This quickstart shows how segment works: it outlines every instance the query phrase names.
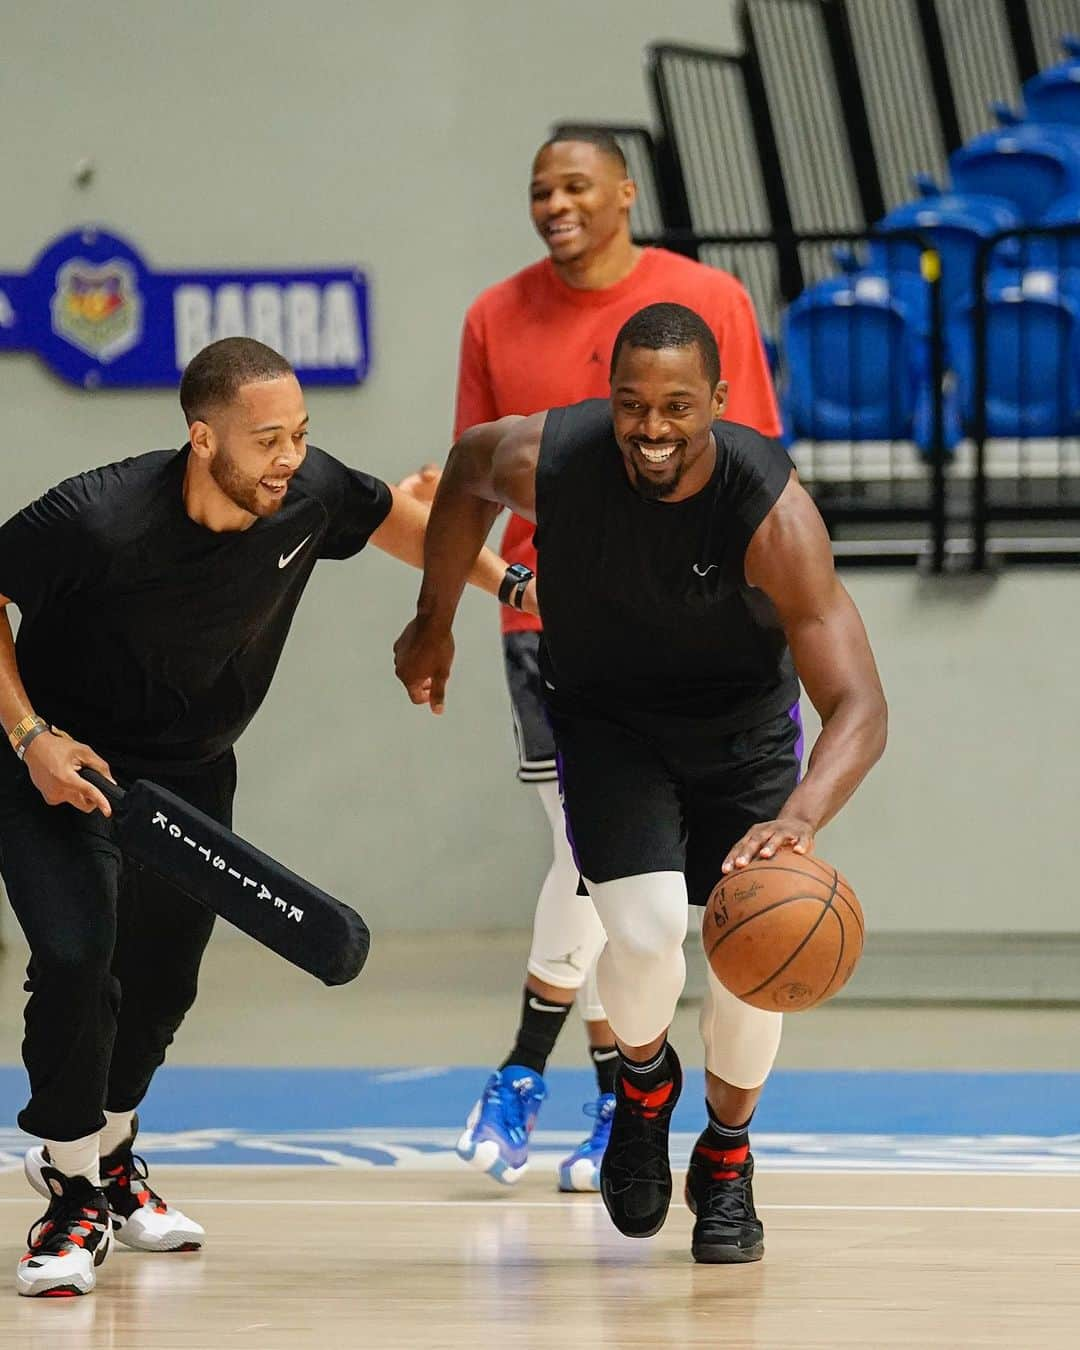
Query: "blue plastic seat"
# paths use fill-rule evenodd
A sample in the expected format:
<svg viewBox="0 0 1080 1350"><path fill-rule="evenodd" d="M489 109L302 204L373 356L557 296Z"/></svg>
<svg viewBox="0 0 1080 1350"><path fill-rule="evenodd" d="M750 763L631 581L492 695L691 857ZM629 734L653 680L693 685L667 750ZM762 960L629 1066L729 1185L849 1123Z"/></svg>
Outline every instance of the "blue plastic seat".
<svg viewBox="0 0 1080 1350"><path fill-rule="evenodd" d="M1059 199L1039 224L1052 225L1076 225L1076 233L1040 237L1036 236L1016 241L1018 247L1012 252L1016 260L1032 270L1080 273L1080 192Z"/></svg>
<svg viewBox="0 0 1080 1350"><path fill-rule="evenodd" d="M1080 127L1080 62L1071 61L1038 73L1025 82L1023 88L1024 102L1030 121L1038 123L1057 123Z"/></svg>
<svg viewBox="0 0 1080 1350"><path fill-rule="evenodd" d="M1069 193L1080 191L1080 131L1066 126L1022 122L983 133L952 153L949 160L951 179L956 193L990 195L1008 200L1026 223L1040 220L1056 200Z"/></svg>
<svg viewBox="0 0 1080 1350"><path fill-rule="evenodd" d="M808 289L791 304L781 320L784 367L781 395L785 432L789 440L913 440L925 450L930 446L932 427L929 349L913 286L881 273L868 272L826 280Z"/></svg>
<svg viewBox="0 0 1080 1350"><path fill-rule="evenodd" d="M979 249L983 241L1002 231L1015 228L1023 223L1011 202L998 197L950 192L903 204L895 208L874 228L879 238L871 245L871 264L875 269L892 273L920 274L922 249L915 240L887 238L890 233L917 231L935 246L941 256L943 301L947 310L970 296L974 283L974 271Z"/></svg>
<svg viewBox="0 0 1080 1350"><path fill-rule="evenodd" d="M1080 432L1080 291L1049 271L1001 269L989 275L986 288L987 435L1006 437L1064 436ZM976 391L973 329L974 305L969 305L952 321L948 339L951 359L957 378L963 419L968 426L972 424Z"/></svg>

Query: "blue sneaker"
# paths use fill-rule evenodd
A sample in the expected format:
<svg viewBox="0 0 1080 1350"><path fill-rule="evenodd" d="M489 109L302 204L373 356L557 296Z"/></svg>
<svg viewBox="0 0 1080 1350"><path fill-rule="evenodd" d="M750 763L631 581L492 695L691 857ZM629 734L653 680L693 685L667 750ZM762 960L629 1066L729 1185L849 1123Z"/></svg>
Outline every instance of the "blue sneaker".
<svg viewBox="0 0 1080 1350"><path fill-rule="evenodd" d="M595 1123L589 1137L559 1165L559 1190L568 1192L596 1191L600 1189L600 1166L611 1132L611 1124L616 1102L615 1093L601 1094L595 1102L586 1103L583 1109L584 1113L595 1118Z"/></svg>
<svg viewBox="0 0 1080 1350"><path fill-rule="evenodd" d="M544 1079L533 1070L519 1065L510 1065L490 1075L480 1099L469 1114L465 1128L456 1146L456 1152L463 1161L507 1185L515 1184L527 1168L528 1142L541 1105L548 1095Z"/></svg>

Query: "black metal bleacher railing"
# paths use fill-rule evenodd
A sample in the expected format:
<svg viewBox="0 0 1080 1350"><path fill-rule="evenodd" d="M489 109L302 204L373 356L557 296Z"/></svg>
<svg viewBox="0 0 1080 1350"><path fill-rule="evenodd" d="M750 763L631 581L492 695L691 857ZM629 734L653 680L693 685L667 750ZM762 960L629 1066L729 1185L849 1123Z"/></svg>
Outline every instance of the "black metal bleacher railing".
<svg viewBox="0 0 1080 1350"><path fill-rule="evenodd" d="M979 572L999 561L1080 562L1080 222L1016 228L985 239L977 254L971 319L970 408L966 421L973 452L970 506L970 567Z"/></svg>

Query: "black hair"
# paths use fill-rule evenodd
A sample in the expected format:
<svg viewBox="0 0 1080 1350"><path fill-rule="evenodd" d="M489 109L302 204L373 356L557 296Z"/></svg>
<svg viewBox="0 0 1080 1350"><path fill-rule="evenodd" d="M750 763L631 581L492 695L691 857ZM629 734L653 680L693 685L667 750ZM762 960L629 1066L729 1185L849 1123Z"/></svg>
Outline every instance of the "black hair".
<svg viewBox="0 0 1080 1350"><path fill-rule="evenodd" d="M195 421L204 420L211 408L229 405L242 386L249 383L276 379L294 373L291 364L273 349L253 339L242 337L230 337L211 343L195 355L184 370L179 389L180 402L189 426Z"/></svg>
<svg viewBox="0 0 1080 1350"><path fill-rule="evenodd" d="M667 302L649 305L633 314L624 324L616 337L611 358L611 374L613 375L621 350L626 346L656 350L694 346L698 348L706 376L714 389L720 378L720 358L715 336L706 322L694 311L682 305Z"/></svg>
<svg viewBox="0 0 1080 1350"><path fill-rule="evenodd" d="M536 153L537 158L545 149L557 143L570 142L579 142L593 145L608 157L614 160L623 176L628 177L629 171L625 156L615 135L605 128L593 125L567 123L555 125L550 137L540 146Z"/></svg>

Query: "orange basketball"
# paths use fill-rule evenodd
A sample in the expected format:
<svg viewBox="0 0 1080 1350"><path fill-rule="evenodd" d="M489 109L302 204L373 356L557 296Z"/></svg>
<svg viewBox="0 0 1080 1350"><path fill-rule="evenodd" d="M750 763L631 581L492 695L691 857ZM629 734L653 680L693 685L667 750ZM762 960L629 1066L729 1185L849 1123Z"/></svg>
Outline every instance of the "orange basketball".
<svg viewBox="0 0 1080 1350"><path fill-rule="evenodd" d="M816 857L782 850L769 860L758 859L724 877L713 890L706 907L702 935L706 955L717 978L729 991L752 1006L771 1011L803 1011L826 1001L845 985L863 953L864 923L862 908L850 885L836 869Z"/></svg>

